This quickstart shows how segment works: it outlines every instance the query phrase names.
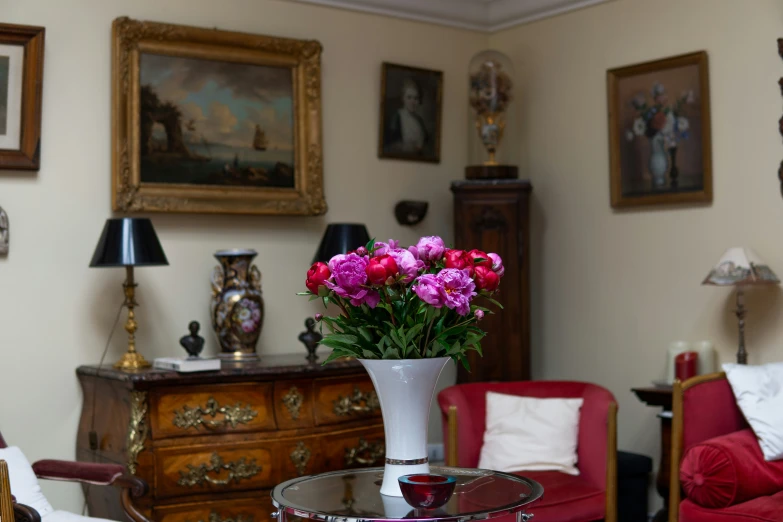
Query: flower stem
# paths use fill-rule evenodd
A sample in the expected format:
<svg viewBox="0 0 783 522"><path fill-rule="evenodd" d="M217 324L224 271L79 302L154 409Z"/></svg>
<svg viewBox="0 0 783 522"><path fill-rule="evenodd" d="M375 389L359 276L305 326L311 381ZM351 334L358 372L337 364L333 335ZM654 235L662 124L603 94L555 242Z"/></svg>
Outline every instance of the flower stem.
<svg viewBox="0 0 783 522"><path fill-rule="evenodd" d="M383 290L384 297L386 302L389 306L389 312L391 317L391 321L394 326L396 327L396 323L390 298L385 288Z"/></svg>
<svg viewBox="0 0 783 522"><path fill-rule="evenodd" d="M433 319L430 323L428 328L426 337L425 338L425 342L423 346L422 353L422 357L425 357L426 349L429 342L429 338L433 324L434 323L436 318L433 318Z"/></svg>

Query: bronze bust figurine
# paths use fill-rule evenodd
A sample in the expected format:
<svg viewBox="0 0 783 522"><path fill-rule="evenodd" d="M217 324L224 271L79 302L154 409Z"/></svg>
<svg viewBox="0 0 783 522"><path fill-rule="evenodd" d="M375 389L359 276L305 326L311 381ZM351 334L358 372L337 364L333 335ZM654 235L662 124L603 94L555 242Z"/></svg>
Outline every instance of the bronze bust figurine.
<svg viewBox="0 0 783 522"><path fill-rule="evenodd" d="M199 336L198 332L200 328L200 324L196 321L189 322L189 328L190 334L182 337L180 343L189 355L189 358L199 358L199 355L204 346L205 339Z"/></svg>
<svg viewBox="0 0 783 522"><path fill-rule="evenodd" d="M301 333L298 338L305 346L308 352L307 360L314 363L318 358L316 354L316 350L320 341L322 340L322 335L314 330L315 325L315 321L312 317L308 317L305 322L307 330Z"/></svg>

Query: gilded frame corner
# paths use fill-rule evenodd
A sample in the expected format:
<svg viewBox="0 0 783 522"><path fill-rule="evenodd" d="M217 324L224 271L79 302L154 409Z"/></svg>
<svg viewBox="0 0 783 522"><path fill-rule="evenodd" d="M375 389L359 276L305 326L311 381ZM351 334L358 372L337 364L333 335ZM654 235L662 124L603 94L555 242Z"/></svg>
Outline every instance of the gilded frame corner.
<svg viewBox="0 0 783 522"><path fill-rule="evenodd" d="M129 213L146 212L293 215L313 216L325 214L327 207L324 196L321 107L321 44L313 40L300 40L136 20L120 16L112 25L112 210ZM288 66L292 71L294 107L295 183L294 189L143 183L140 174L140 56L142 52L198 58L220 59L263 65Z"/></svg>

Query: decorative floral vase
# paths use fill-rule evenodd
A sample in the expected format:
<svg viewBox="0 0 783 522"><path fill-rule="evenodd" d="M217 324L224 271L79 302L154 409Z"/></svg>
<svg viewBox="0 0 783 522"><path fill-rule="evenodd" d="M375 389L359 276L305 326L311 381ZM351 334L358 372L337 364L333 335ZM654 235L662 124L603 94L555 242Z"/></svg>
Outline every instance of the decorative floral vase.
<svg viewBox="0 0 783 522"><path fill-rule="evenodd" d="M651 139L651 152L649 162L649 169L653 178L653 185L657 187L664 186L666 179L666 173L668 169L668 156L665 149L663 136L658 132Z"/></svg>
<svg viewBox="0 0 783 522"><path fill-rule="evenodd" d="M386 457L382 484L380 491L382 495L398 497L402 496L397 477L409 474L429 473L427 441L430 405L438 378L449 357L393 360L359 359L368 372L373 383L380 403L384 422Z"/></svg>
<svg viewBox="0 0 783 522"><path fill-rule="evenodd" d="M264 304L262 296L260 270L250 262L258 254L253 250L226 250L214 253L221 265L215 267L211 280L213 294L211 301L211 321L221 347L221 352L217 357L238 361L257 360L256 346L262 327L264 315Z"/></svg>

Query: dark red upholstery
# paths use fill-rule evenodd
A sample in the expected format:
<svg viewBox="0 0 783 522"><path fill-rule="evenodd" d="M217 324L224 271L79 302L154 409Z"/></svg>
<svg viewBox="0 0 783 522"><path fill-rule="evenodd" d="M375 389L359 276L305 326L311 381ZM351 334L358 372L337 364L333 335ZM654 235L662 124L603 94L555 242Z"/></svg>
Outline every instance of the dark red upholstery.
<svg viewBox="0 0 783 522"><path fill-rule="evenodd" d="M680 522L783 522L783 490L775 495L759 497L749 501L722 509L711 509L702 507L689 500L682 501L680 505Z"/></svg>
<svg viewBox="0 0 783 522"><path fill-rule="evenodd" d="M680 478L682 487L688 498L702 507L715 508L723 508L759 497L774 494L783 490L783 461L766 462L753 431L748 428L691 446L682 461L680 468Z"/></svg>
<svg viewBox="0 0 783 522"><path fill-rule="evenodd" d="M445 389L438 394L438 402L442 413L444 438L448 446L448 410L451 405L457 406L458 432L457 436L458 466L473 468L477 467L485 429L486 407L486 395L488 391L513 395L542 398L584 398L580 414L577 453L580 476L572 476L557 472L523 472L519 474L540 482L544 488L544 498L530 510L535 516L535 522L557 521L570 522L599 520L605 518L606 504L607 457L608 445L608 417L610 404L616 402L613 396L607 389L588 383L565 381L525 381L519 382L472 383L453 386Z"/></svg>
<svg viewBox="0 0 783 522"><path fill-rule="evenodd" d="M774 469L767 468L762 478L758 466L767 466L756 443L748 438L752 435L737 405L728 380L722 378L684 387L683 393L682 416L683 442L683 457L679 470L673 470L682 481L683 498L679 506L678 522L783 522L783 491L769 495L779 480ZM710 464L720 466L717 447L726 453L735 452L730 458L734 469L711 469L707 473L718 481L734 473L739 481L750 475L759 482L754 484L713 483L712 491L705 491L705 483L697 485L696 474L701 472L704 481L704 471L708 469ZM696 501L725 506L729 498L730 507L712 508L699 505ZM749 500L749 495L764 489L769 496L758 496ZM698 460L704 458L705 462L699 464L688 459ZM692 499L688 497L689 491L696 493ZM749 446L750 441L755 443L755 450Z"/></svg>
<svg viewBox="0 0 783 522"><path fill-rule="evenodd" d="M124 474L124 467L118 464L98 463L78 462L47 459L35 462L32 466L37 478L58 480L75 481L101 485L111 485Z"/></svg>

